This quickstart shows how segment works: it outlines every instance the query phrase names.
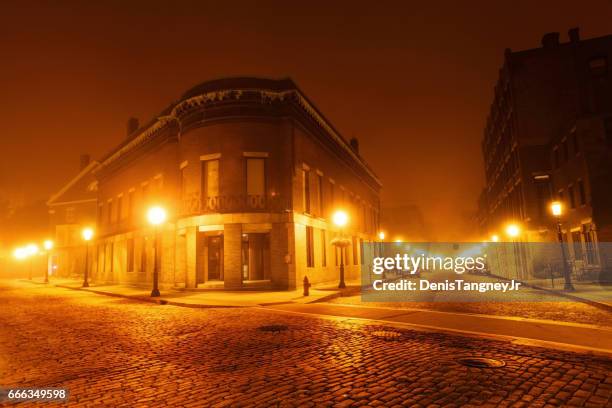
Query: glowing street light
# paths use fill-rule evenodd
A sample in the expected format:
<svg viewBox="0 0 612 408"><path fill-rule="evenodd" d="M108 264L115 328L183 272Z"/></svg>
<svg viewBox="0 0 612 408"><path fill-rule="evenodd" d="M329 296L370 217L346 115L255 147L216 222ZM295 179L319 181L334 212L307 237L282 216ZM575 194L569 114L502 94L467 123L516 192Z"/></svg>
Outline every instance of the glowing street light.
<svg viewBox="0 0 612 408"><path fill-rule="evenodd" d="M82 237L86 242L90 241L93 237L94 233L93 229L87 227L82 230Z"/></svg>
<svg viewBox="0 0 612 408"><path fill-rule="evenodd" d="M494 242L499 242L499 236L495 234L494 233L491 237L491 241Z"/></svg>
<svg viewBox="0 0 612 408"><path fill-rule="evenodd" d="M332 219L333 223L337 226L341 228L347 225L348 221L348 215L345 211L341 210L338 210L333 214Z"/></svg>
<svg viewBox="0 0 612 408"><path fill-rule="evenodd" d="M551 203L550 207L552 215L556 218L557 226L557 231L558 241L561 248L562 258L563 263L564 283L564 291L574 291L575 289L571 281L571 275L569 270L563 237L561 218L563 212L563 208L562 203L558 201L555 201Z"/></svg>
<svg viewBox="0 0 612 408"><path fill-rule="evenodd" d="M520 228L518 225L514 224L509 224L506 228L506 234L511 237L514 238L516 238L520 233Z"/></svg>
<svg viewBox="0 0 612 408"><path fill-rule="evenodd" d="M338 210L332 214L332 221L340 230L340 234L341 236L332 240L332 244L336 247L340 249L340 278L338 288L342 289L346 287L345 281L344 264L344 253L345 249L349 244L349 240L343 237L342 236L343 232L343 228L348 224L349 219L348 214L342 210Z"/></svg>
<svg viewBox="0 0 612 408"><path fill-rule="evenodd" d="M50 257L50 253L54 245L53 241L51 240L45 240L43 244L44 249L46 250L47 256L47 265L45 271L45 283L49 283L49 277Z"/></svg>
<svg viewBox="0 0 612 408"><path fill-rule="evenodd" d="M158 269L159 267L158 262L159 230L159 226L165 222L167 217L167 212L163 207L157 206L152 206L147 212L147 219L149 223L153 226L154 230L155 239L154 246L154 259L153 282L153 288L151 292L151 297L160 297L160 292L158 287L159 273Z"/></svg>
<svg viewBox="0 0 612 408"><path fill-rule="evenodd" d="M86 246L85 271L84 269L84 279L82 287L89 287L88 279L89 259L88 261L89 253L89 242L94 237L94 232L92 228L87 227L82 230L81 234Z"/></svg>
<svg viewBox="0 0 612 408"><path fill-rule="evenodd" d="M560 202L556 201L551 203L551 211L554 217L560 217L562 214L562 205Z"/></svg>
<svg viewBox="0 0 612 408"><path fill-rule="evenodd" d="M378 238L381 240L379 241L384 241L385 237L385 234L382 230L380 233L379 231Z"/></svg>
<svg viewBox="0 0 612 408"><path fill-rule="evenodd" d="M150 224L154 226L157 226L161 224L165 221L167 217L166 210L163 208L158 206L154 206L149 209L147 213L147 219Z"/></svg>
<svg viewBox="0 0 612 408"><path fill-rule="evenodd" d="M13 255L17 260L22 260L28 257L27 250L26 251L25 247L19 247L14 250Z"/></svg>

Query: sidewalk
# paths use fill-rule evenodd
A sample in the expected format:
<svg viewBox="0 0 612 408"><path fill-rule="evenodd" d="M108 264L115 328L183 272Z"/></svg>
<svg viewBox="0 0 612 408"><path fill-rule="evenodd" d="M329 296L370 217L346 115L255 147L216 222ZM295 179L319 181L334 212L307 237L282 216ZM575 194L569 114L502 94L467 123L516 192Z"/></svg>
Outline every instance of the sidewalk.
<svg viewBox="0 0 612 408"><path fill-rule="evenodd" d="M50 285L77 290L81 290L111 296L123 297L137 300L171 305L200 308L217 307L242 307L265 306L278 304L322 302L340 296L341 291L337 288L336 284L329 284L317 285L310 289L309 297L303 296L303 288L292 291L230 291L216 290L196 292L174 289L160 290L161 295L158 299L150 296L151 288L129 285L120 285L114 284L110 285L90 283L90 287L83 289L81 280L61 279L51 279ZM348 287L346 290L358 292L358 282L347 282ZM41 279L33 279L32 283L44 284Z"/></svg>

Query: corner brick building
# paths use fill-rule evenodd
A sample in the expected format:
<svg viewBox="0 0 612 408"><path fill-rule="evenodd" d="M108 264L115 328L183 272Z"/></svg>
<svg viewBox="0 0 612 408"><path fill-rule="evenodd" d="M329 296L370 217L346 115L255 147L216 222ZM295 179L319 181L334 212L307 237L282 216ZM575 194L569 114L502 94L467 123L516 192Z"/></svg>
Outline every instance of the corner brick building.
<svg viewBox="0 0 612 408"><path fill-rule="evenodd" d="M509 222L518 222L522 227L521 241L543 242L556 240L556 221L550 213L550 202L560 200L565 205L562 220L564 239L571 244L570 254L577 274L588 274L588 270L612 265L612 259L602 259L597 242L612 241L612 80L609 66L612 49L612 36L581 40L576 27L568 31L568 42L560 43L558 33L548 33L542 39L542 47L516 52L506 50L504 63L500 71L482 142L482 148L485 164L486 186L479 200L481 230L488 234L503 234L503 225Z"/></svg>
<svg viewBox="0 0 612 408"><path fill-rule="evenodd" d="M344 251L347 278L358 278L361 260L360 243L374 238L379 224L379 181L360 155L357 140L346 142L290 79L274 80L250 78L232 78L206 82L191 89L142 128L132 121L127 139L100 161L94 172L97 192L97 228L90 268L92 278L98 282L146 283L152 281L154 257L157 252L161 287L242 289L247 288L293 289L300 285L306 275L312 283L338 280L340 256L330 242L340 233L329 220L333 210L344 209L350 214L350 221L343 234L352 244ZM161 205L168 209L169 219L160 229L159 252L155 250L154 232L146 222L146 210L153 205Z"/></svg>

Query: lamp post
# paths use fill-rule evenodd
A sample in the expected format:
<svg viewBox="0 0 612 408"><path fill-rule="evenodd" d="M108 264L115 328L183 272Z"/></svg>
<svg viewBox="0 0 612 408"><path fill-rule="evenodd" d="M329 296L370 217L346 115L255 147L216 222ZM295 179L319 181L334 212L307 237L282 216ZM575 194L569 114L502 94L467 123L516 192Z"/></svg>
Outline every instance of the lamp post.
<svg viewBox="0 0 612 408"><path fill-rule="evenodd" d="M159 273L158 257L159 235L159 226L164 223L167 217L167 214L165 209L159 206L154 206L149 209L147 213L147 219L149 223L153 226L154 230L154 258L153 281L153 287L151 293L151 297L160 297L160 292L158 287Z"/></svg>
<svg viewBox="0 0 612 408"><path fill-rule="evenodd" d="M89 259L88 261L89 254L88 256L89 250L89 242L93 237L94 233L93 229L92 229L88 227L82 230L82 237L84 240L86 244L85 270L84 271L84 280L82 286L83 287L89 287L88 279Z"/></svg>
<svg viewBox="0 0 612 408"><path fill-rule="evenodd" d="M343 236L343 228L347 225L348 221L348 216L346 212L341 210L337 210L332 216L332 220L335 225L339 228L340 232L340 236L333 239L332 244L336 247L340 249L340 278L338 288L342 289L346 287L345 281L344 264L344 250L349 244L348 239Z"/></svg>
<svg viewBox="0 0 612 408"><path fill-rule="evenodd" d="M47 266L45 270L45 278L44 282L47 283L49 282L49 276L50 258L51 260L50 254L54 244L52 240L45 240L43 244L44 249L46 250L47 258Z"/></svg>
<svg viewBox="0 0 612 408"><path fill-rule="evenodd" d="M520 227L516 224L513 223L506 226L506 234L512 239L513 247L514 262L516 270L516 277L522 278L522 271L519 271L520 267L520 263L518 257L519 254L517 248L517 244L516 239L520 234Z"/></svg>
<svg viewBox="0 0 612 408"><path fill-rule="evenodd" d="M571 281L571 277L570 272L568 266L567 258L565 250L565 246L563 242L563 234L562 230L561 217L563 212L563 208L561 202L557 201L551 203L551 211L556 220L557 226L557 233L559 244L561 248L563 266L564 280L565 281L564 286L564 291L574 291L575 289Z"/></svg>

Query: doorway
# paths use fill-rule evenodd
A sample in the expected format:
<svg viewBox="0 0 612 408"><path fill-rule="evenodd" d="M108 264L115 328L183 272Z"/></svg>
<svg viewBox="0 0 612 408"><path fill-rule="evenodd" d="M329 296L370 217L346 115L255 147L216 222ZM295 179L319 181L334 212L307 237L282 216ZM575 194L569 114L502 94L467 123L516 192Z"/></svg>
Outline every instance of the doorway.
<svg viewBox="0 0 612 408"><path fill-rule="evenodd" d="M217 231L211 231L207 232L198 232L196 262L196 285L205 283L211 281L223 281L223 236L221 232Z"/></svg>
<svg viewBox="0 0 612 408"><path fill-rule="evenodd" d="M242 277L243 281L251 280L268 280L270 267L270 240L269 233L244 233L242 236L241 256L242 260Z"/></svg>

